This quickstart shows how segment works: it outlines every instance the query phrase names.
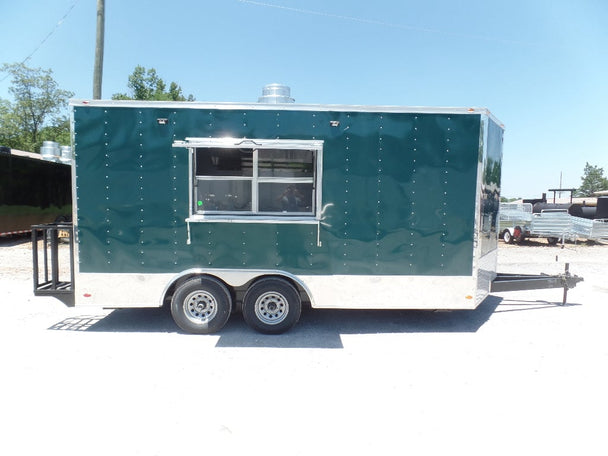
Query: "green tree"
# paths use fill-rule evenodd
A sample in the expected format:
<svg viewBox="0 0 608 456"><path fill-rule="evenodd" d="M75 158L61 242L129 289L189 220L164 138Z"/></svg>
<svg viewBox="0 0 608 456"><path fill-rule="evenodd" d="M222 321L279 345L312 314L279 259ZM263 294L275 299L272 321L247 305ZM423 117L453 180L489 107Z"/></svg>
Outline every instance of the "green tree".
<svg viewBox="0 0 608 456"><path fill-rule="evenodd" d="M43 140L56 140L61 138L63 143L70 143L62 139L69 138L69 124L66 111L68 99L73 96L72 92L59 89L58 85L52 77L52 71L39 68L30 68L22 64L4 64L0 71L8 73L13 77L8 91L13 97L13 101L0 100L0 142L4 145L19 149L38 152Z"/></svg>
<svg viewBox="0 0 608 456"><path fill-rule="evenodd" d="M18 129L16 117L12 109L12 105L8 100L0 99L0 145L7 146L13 148L19 149L21 142L21 136Z"/></svg>
<svg viewBox="0 0 608 456"><path fill-rule="evenodd" d="M165 81L157 75L155 68L147 69L142 66L138 65L129 77L127 86L130 90L130 94L118 93L113 95L111 99L120 100L144 100L167 101L194 101L193 95L184 96L181 88L176 82L170 82L168 91Z"/></svg>
<svg viewBox="0 0 608 456"><path fill-rule="evenodd" d="M593 196L594 192L604 190L608 190L608 179L603 174L603 169L597 166L593 166L588 163L586 163L581 179L582 183L576 193L576 196L583 197Z"/></svg>

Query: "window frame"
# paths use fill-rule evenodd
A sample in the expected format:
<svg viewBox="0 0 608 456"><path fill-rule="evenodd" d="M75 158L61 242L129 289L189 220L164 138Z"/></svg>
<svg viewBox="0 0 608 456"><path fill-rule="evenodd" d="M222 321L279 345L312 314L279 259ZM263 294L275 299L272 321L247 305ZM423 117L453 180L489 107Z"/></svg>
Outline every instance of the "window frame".
<svg viewBox="0 0 608 456"><path fill-rule="evenodd" d="M303 222L317 223L320 219L322 206L322 181L323 141L319 140L240 138L187 138L183 141L176 141L172 146L188 148L189 152L189 215L188 222L220 221L239 222L276 222L280 223ZM198 185L198 181L246 181L251 183L251 209L247 211L198 211L196 207ZM251 149L253 153L252 160L252 176L196 176L196 157L197 149L229 149ZM312 184L312 212L259 212L259 186L266 183L281 184ZM259 161L258 156L260 150L308 150L313 152L313 177L295 177L259 176Z"/></svg>

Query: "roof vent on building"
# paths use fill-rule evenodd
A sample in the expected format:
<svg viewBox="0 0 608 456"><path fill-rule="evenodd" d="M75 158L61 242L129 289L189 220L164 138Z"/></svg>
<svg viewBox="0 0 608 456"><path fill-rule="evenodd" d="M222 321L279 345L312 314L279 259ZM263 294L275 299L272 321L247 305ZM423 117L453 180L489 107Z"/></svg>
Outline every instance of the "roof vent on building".
<svg viewBox="0 0 608 456"><path fill-rule="evenodd" d="M257 99L259 103L275 104L280 103L293 103L296 101L290 97L290 89L288 86L281 84L274 83L264 86L262 96Z"/></svg>
<svg viewBox="0 0 608 456"><path fill-rule="evenodd" d="M59 162L61 154L60 147L59 143L52 141L43 141L42 147L40 149L40 153L43 159L49 161Z"/></svg>

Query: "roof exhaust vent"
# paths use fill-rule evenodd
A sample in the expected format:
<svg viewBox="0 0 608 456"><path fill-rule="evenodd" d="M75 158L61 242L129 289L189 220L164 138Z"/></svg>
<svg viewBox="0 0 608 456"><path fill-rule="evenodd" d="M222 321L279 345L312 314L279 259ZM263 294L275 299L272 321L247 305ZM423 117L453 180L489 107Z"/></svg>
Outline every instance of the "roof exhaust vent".
<svg viewBox="0 0 608 456"><path fill-rule="evenodd" d="M290 97L290 87L282 84L274 83L273 84L269 84L263 87L263 91L262 96L257 99L259 103L273 104L284 103L293 103L296 101Z"/></svg>
<svg viewBox="0 0 608 456"><path fill-rule="evenodd" d="M43 141L42 147L40 149L40 153L43 159L48 161L59 162L61 154L60 147L59 143L52 141Z"/></svg>

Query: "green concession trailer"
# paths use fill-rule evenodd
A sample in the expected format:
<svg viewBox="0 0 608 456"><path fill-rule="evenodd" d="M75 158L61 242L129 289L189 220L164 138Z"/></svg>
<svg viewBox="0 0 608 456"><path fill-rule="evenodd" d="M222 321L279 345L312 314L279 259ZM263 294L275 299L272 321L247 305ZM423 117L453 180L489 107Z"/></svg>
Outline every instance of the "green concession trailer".
<svg viewBox="0 0 608 456"><path fill-rule="evenodd" d="M303 301L315 308L377 309L474 309L486 298L496 275L498 217L503 136L503 126L484 108L428 108L248 103L99 101L71 101L73 125L74 279L68 288L76 304L113 308L170 306L176 324L188 332L207 333L221 329L233 311L242 311L248 324L261 332L281 333L298 322Z"/></svg>

